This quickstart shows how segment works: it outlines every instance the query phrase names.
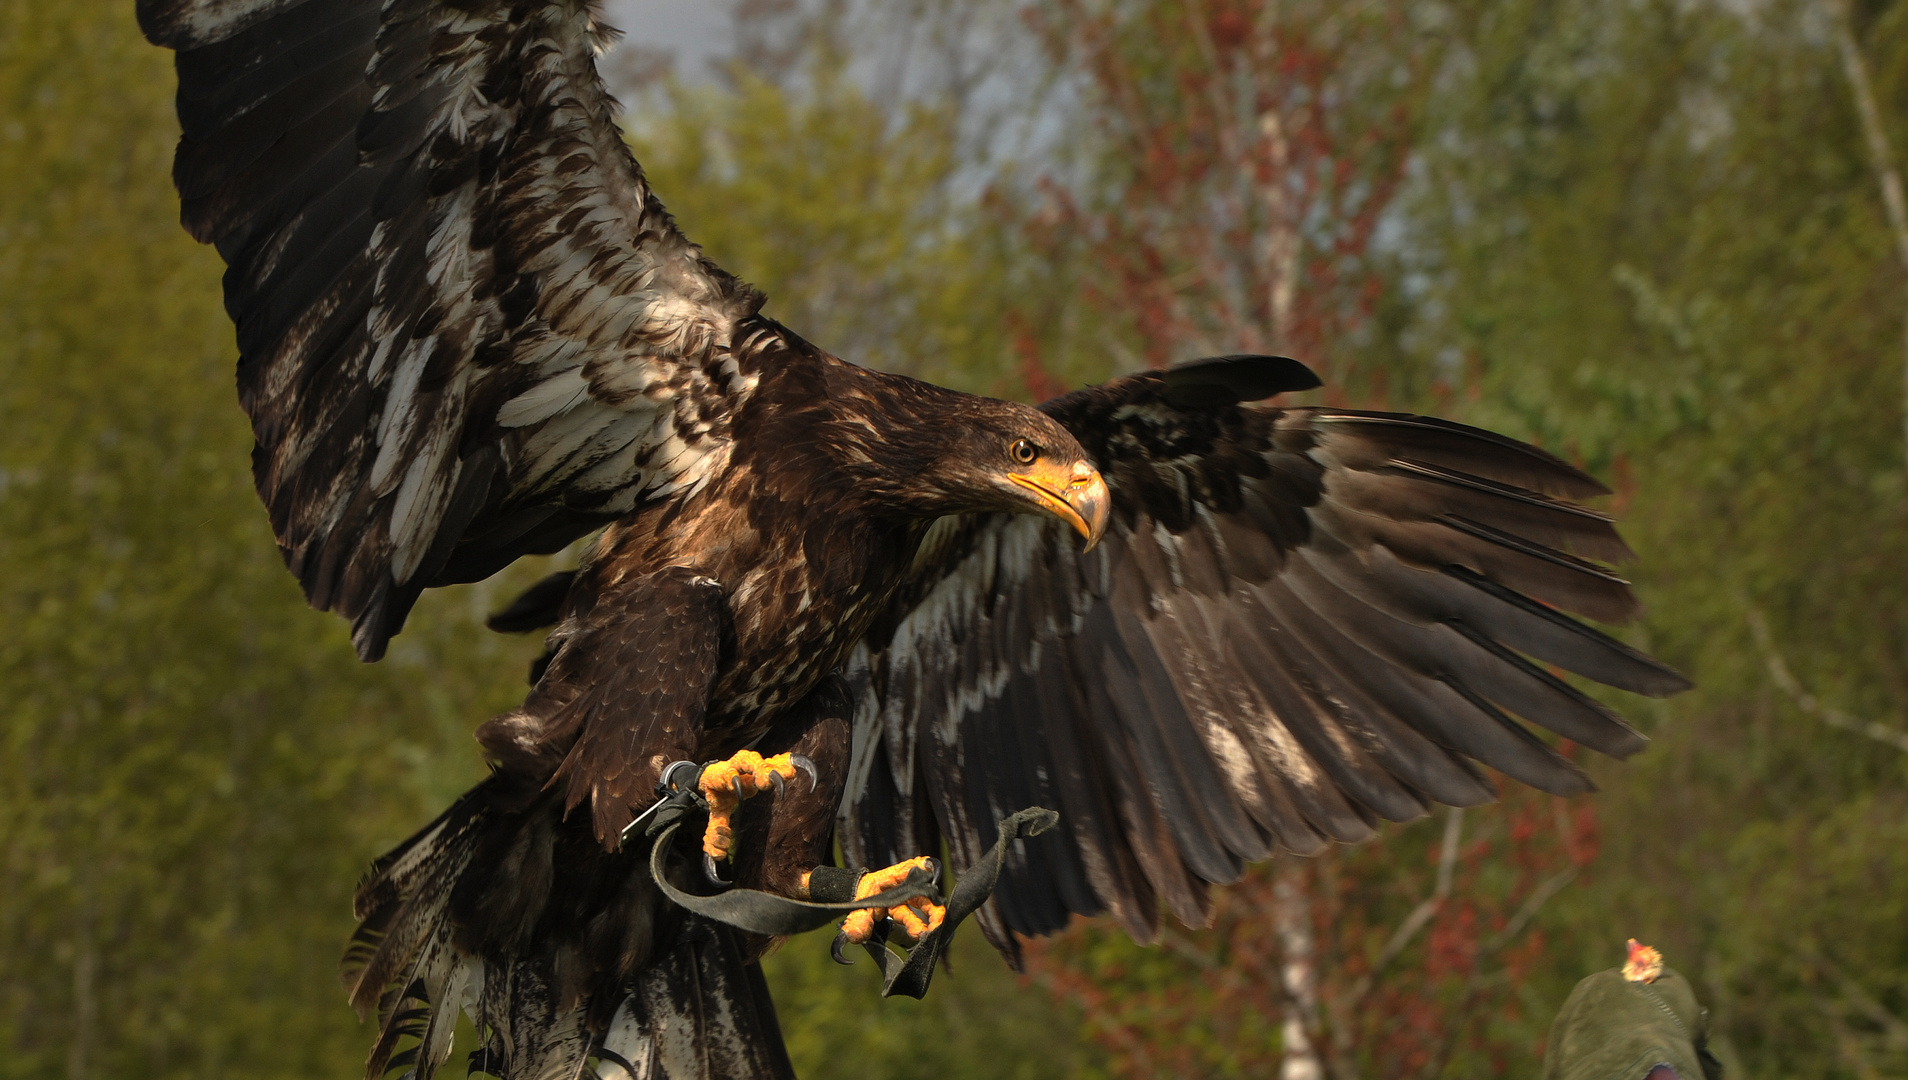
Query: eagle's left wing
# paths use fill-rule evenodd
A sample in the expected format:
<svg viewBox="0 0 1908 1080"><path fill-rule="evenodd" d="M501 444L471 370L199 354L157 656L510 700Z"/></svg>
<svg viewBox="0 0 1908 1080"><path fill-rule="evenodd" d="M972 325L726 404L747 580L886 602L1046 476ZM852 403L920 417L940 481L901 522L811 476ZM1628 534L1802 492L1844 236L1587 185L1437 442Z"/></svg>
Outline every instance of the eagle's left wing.
<svg viewBox="0 0 1908 1080"><path fill-rule="evenodd" d="M675 226L625 145L593 59L610 35L587 0L138 0L139 21L152 41L176 50L182 135L174 168L185 228L226 260L225 301L239 333L238 393L255 431L254 475L284 557L314 606L349 617L360 654L375 660L425 587L484 578L523 554L548 553L640 504L696 490L725 460L731 418L752 393L777 333L753 317L762 296L713 265Z"/></svg>
<svg viewBox="0 0 1908 1080"><path fill-rule="evenodd" d="M1206 921L1208 885L1227 883L1278 847L1305 853L1370 836L1378 819L1410 820L1436 802L1469 806L1493 797L1478 762L1549 792L1588 790L1581 770L1526 730L1515 715L1607 755L1628 756L1645 741L1617 716L1550 673L1549 664L1634 692L1663 696L1688 686L1676 673L1559 611L1619 623L1636 609L1628 584L1597 562L1629 556L1608 519L1568 500L1607 493L1595 480L1538 449L1457 424L1401 414L1241 406L1237 400L1308 386L1271 358L1227 358L1087 389L1042 406L1077 436L1109 483L1115 508L1102 545L1086 554L1054 523L1019 515L942 521L923 548L915 582L849 663L860 701L841 838L850 860L876 867L947 845L956 866L970 863L993 843L996 820L1029 804L1060 810L1057 836L1016 852L982 924L1011 955L1009 935L1053 932L1073 913L1110 912L1141 940L1153 935L1160 901L1190 925Z"/></svg>

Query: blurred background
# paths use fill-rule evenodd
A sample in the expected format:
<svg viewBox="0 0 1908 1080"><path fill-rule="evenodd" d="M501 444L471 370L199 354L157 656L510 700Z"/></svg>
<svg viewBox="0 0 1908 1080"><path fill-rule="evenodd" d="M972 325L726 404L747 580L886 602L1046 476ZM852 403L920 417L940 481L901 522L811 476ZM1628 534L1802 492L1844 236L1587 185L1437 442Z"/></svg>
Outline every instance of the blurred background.
<svg viewBox="0 0 1908 1080"><path fill-rule="evenodd" d="M768 311L837 354L976 391L1030 400L1128 370L1221 351L1284 351L1327 377L1309 402L1429 411L1540 443L1610 483L1649 614L1622 634L1692 674L1700 689L1666 703L1614 700L1654 741L1632 762L1586 761L1602 793L1568 802L1508 788L1497 805L1390 828L1367 846L1261 868L1221 900L1212 929L1175 928L1145 950L1095 922L1037 946L1014 975L970 932L928 1002L879 1001L874 971L829 965L825 936L794 940L768 962L795 1063L809 1077L1535 1077L1548 1023L1578 977L1617 964L1627 936L1659 946L1710 1007L1716 1049L1736 1078L1908 1076L1908 426L1908 238L1897 173L1908 150L1908 3L1894 0L902 0L619 1L607 13L629 36L603 59L641 161L690 236L771 296ZM171 57L141 42L128 0L0 1L0 1078L351 1077L368 1047L334 975L358 872L482 773L471 729L518 701L535 642L486 634L479 621L544 566L428 596L383 664L359 665L340 620L305 609L252 493L217 260L176 226Z"/></svg>

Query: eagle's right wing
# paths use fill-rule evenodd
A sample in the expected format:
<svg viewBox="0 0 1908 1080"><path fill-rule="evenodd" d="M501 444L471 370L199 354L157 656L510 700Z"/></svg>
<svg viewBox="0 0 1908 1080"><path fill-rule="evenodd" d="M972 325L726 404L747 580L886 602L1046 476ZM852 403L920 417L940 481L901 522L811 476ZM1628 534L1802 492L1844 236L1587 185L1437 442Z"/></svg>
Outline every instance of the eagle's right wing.
<svg viewBox="0 0 1908 1080"><path fill-rule="evenodd" d="M1276 848L1308 853L1371 836L1377 821L1416 818L1433 803L1474 805L1495 795L1478 763L1555 794L1588 790L1582 770L1525 728L1525 720L1601 753L1626 757L1645 741L1614 713L1561 679L1548 664L1633 692L1664 696L1688 687L1680 675L1565 614L1622 622L1637 608L1627 583L1600 563L1630 554L1608 518L1571 501L1608 492L1597 481L1541 450L1483 431L1425 417L1321 408L1261 409L1237 401L1316 384L1296 363L1237 356L1119 379L1041 406L1077 437L1107 481L1114 507L1101 545L1086 554L1059 523L1016 514L943 521L921 550L918 576L851 660L849 674L860 698L841 842L851 861L878 867L946 846L956 865L969 865L995 842L995 822L1026 805L1059 810L1059 828L1013 852L981 924L1011 954L1010 935L1055 932L1074 914L1110 913L1141 939L1153 934L1161 904L1192 925L1206 921L1209 885L1227 883Z"/></svg>
<svg viewBox="0 0 1908 1080"><path fill-rule="evenodd" d="M314 605L350 617L361 656L377 658L424 587L485 577L522 554L551 551L642 501L697 486L724 456L730 417L755 384L749 348L760 295L714 266L678 232L623 142L593 60L610 35L581 0L138 0L140 23L153 42L178 51L180 144L174 169L187 229L226 259L225 304L238 327L240 397L256 431L255 477L284 556Z"/></svg>

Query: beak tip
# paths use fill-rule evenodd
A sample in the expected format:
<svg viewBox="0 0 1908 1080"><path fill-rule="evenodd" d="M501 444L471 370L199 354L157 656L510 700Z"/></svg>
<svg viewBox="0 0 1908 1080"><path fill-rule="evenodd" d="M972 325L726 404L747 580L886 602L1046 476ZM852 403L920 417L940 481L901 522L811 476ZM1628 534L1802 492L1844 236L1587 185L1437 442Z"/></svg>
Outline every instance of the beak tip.
<svg viewBox="0 0 1908 1080"><path fill-rule="evenodd" d="M1110 493L1102 477L1095 471L1090 483L1081 488L1078 494L1069 500L1085 527L1081 530L1085 540L1082 550L1083 554L1094 549L1102 538L1108 522L1110 507Z"/></svg>

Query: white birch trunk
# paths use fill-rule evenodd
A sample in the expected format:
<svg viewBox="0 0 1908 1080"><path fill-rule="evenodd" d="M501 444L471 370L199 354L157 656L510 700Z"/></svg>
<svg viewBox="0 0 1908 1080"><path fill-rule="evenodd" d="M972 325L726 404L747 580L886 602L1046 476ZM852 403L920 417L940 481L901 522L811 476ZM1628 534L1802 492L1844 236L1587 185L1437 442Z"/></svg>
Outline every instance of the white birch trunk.
<svg viewBox="0 0 1908 1080"><path fill-rule="evenodd" d="M1282 1031L1283 1053L1278 1080L1322 1080L1324 1068L1311 1036L1317 1029L1318 1003L1315 930L1313 924L1309 889L1303 871L1289 855L1274 861L1273 917L1281 948L1280 975L1286 1002Z"/></svg>

